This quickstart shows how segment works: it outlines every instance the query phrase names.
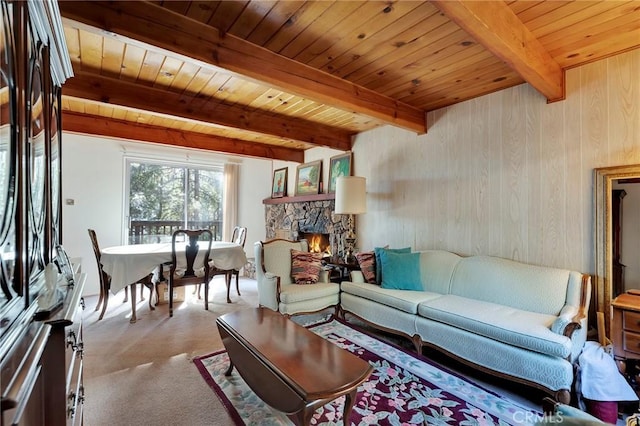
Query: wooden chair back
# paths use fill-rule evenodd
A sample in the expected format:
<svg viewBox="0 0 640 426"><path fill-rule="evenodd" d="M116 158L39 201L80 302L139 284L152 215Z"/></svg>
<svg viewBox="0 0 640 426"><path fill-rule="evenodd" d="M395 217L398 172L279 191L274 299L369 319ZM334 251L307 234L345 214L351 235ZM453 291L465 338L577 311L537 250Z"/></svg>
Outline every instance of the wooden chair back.
<svg viewBox="0 0 640 426"><path fill-rule="evenodd" d="M98 320L102 319L106 310L111 281L111 276L104 271L101 262L101 253L96 233L94 229L88 229L88 232L96 260L99 278L99 298L95 310L97 311L102 304L102 310Z"/></svg>
<svg viewBox="0 0 640 426"><path fill-rule="evenodd" d="M231 241L243 247L245 246L247 230L247 228L245 227L236 226L234 228Z"/></svg>
<svg viewBox="0 0 640 426"><path fill-rule="evenodd" d="M173 288L188 285L197 285L204 284L205 288L205 309L208 309L208 285L210 278L210 264L209 260L213 237L213 233L207 229L190 230L182 229L178 229L172 235L172 258L170 267L169 282L169 304L170 316L173 316ZM186 244L184 251L177 250L179 244L183 242L187 243Z"/></svg>
<svg viewBox="0 0 640 426"><path fill-rule="evenodd" d="M101 253L98 242L96 232L92 229L88 229L88 231L92 245L97 264L99 274L101 289L105 286L102 284L110 284L110 279L111 279L110 275L106 273L103 269L101 262Z"/></svg>
<svg viewBox="0 0 640 426"><path fill-rule="evenodd" d="M172 259L170 273L173 278L176 271L184 269L183 279L197 277L196 270L203 268L206 275L208 278L209 266L209 259L213 236L212 232L208 229L190 230L181 229L176 231L172 234ZM177 246L182 243L181 237L185 237L184 241L186 245L184 252L176 250Z"/></svg>

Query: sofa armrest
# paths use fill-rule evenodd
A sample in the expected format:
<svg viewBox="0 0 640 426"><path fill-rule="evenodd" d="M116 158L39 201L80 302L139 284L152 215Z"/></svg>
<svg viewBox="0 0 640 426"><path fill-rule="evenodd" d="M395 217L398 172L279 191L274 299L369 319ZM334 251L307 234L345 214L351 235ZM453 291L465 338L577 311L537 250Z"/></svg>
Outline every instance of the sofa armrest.
<svg viewBox="0 0 640 426"><path fill-rule="evenodd" d="M270 272L265 272L257 281L258 293L260 306L267 307L275 311L278 311L280 299L280 277Z"/></svg>
<svg viewBox="0 0 640 426"><path fill-rule="evenodd" d="M351 282L364 283L365 281L364 276L362 272L358 270L354 270L350 272L351 280Z"/></svg>
<svg viewBox="0 0 640 426"><path fill-rule="evenodd" d="M329 270L322 268L320 272L318 282L322 283L326 283L330 282L330 270Z"/></svg>
<svg viewBox="0 0 640 426"><path fill-rule="evenodd" d="M582 278L581 294L579 306L565 305L561 311L558 317L551 326L551 330L558 334L571 338L574 332L586 325L588 304L590 289L590 276L585 274Z"/></svg>
<svg viewBox="0 0 640 426"><path fill-rule="evenodd" d="M569 305L566 305L562 310L558 317L551 326L551 329L554 333L566 336L570 338L573 333L576 329L580 329L582 325L580 321L574 321L577 315L578 307Z"/></svg>

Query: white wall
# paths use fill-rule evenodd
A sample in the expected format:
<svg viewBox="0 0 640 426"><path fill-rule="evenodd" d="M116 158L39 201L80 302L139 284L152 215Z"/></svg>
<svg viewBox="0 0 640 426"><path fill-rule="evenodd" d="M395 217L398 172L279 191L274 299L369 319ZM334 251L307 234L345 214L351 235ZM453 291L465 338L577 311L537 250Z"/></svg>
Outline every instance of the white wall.
<svg viewBox="0 0 640 426"><path fill-rule="evenodd" d="M573 269L586 273L595 273L593 230L594 207L593 192L593 168L640 163L640 49L566 71L567 99L550 104L530 86L525 84L428 113L429 131L424 136L388 126L357 135L353 149L355 174L367 177L368 212L357 217L358 244L363 250L387 244L393 247L411 246L415 249L445 249L464 254L494 255L530 263Z"/></svg>
<svg viewBox="0 0 640 426"><path fill-rule="evenodd" d="M627 192L622 202L622 216L621 257L621 263L625 265L624 274L625 289L640 289L640 184L618 184L613 187L616 189L623 189Z"/></svg>
<svg viewBox="0 0 640 426"><path fill-rule="evenodd" d="M248 228L245 249L248 257L253 257L253 243L265 238L264 207L261 200L270 196L270 185L263 182L270 182L272 170L272 161L240 157L234 157L194 150L179 149L155 144L141 143L67 133L63 134L62 196L63 200L63 245L71 257L83 257L82 266L89 276L84 294L97 294L99 289L97 267L86 229L92 228L96 230L101 247L124 244L123 235L123 214L125 167L125 154L153 158L175 160L185 163L221 163L232 161L240 164L239 177L239 187L238 224ZM73 200L73 205L66 204L65 200Z"/></svg>

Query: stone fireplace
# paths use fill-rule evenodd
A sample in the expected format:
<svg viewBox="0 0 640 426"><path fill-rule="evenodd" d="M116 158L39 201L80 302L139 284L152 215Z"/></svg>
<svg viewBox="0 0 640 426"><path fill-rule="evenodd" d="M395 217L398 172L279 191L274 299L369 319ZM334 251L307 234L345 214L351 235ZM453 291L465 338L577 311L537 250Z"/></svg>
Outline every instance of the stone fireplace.
<svg viewBox="0 0 640 426"><path fill-rule="evenodd" d="M290 197L283 199L268 199L264 201L265 207L266 239L280 238L294 240L305 238L310 242L310 248L315 242L310 239L320 239L319 245L328 247L321 247L320 250L333 255L342 256L344 251L344 234L346 233L347 219L346 215L333 215L334 205L333 194L318 194L317 198L327 198L306 201L295 199L299 197Z"/></svg>

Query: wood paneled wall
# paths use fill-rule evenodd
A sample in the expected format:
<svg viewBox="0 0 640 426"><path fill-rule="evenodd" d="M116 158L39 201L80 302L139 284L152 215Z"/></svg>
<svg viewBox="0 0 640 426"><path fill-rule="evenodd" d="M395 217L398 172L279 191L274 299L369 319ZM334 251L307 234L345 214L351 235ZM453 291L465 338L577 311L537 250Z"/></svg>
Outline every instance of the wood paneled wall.
<svg viewBox="0 0 640 426"><path fill-rule="evenodd" d="M611 58L567 71L567 100L550 104L530 86L525 84L429 113L429 133L421 136L388 126L359 135L354 144L354 174L367 177L368 212L357 217L358 246L364 250L387 244L393 247L410 246L415 250L446 249L466 255L479 254L494 255L530 263L572 269L587 273L594 273L593 210L593 168L640 163L640 49Z"/></svg>

